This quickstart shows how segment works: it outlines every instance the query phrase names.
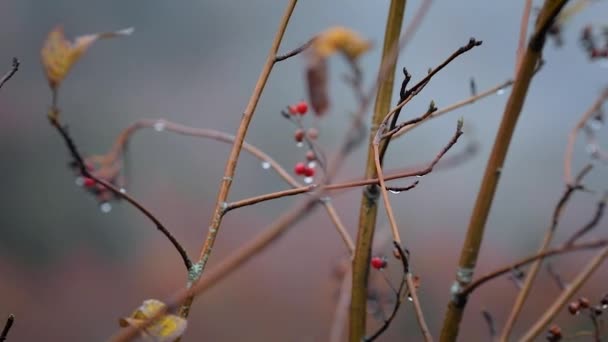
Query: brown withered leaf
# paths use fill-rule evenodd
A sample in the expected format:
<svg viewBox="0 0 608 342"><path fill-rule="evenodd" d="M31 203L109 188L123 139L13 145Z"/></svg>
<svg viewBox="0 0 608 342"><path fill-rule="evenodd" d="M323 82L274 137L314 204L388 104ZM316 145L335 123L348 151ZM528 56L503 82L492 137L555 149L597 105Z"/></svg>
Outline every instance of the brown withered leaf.
<svg viewBox="0 0 608 342"><path fill-rule="evenodd" d="M66 39L62 26L58 26L50 32L45 41L41 50L42 63L50 86L53 90L57 89L72 67L95 41L102 39L129 35L133 33L133 28L129 28L117 31L85 35L76 38L73 43Z"/></svg>

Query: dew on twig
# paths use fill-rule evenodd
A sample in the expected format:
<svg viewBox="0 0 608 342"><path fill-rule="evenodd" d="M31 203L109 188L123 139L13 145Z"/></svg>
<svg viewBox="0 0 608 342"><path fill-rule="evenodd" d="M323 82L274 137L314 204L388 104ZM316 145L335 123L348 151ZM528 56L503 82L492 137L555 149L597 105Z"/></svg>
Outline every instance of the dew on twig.
<svg viewBox="0 0 608 342"><path fill-rule="evenodd" d="M109 213L112 209L112 205L108 202L102 202L99 207L101 212L104 213Z"/></svg>
<svg viewBox="0 0 608 342"><path fill-rule="evenodd" d="M164 120L158 120L158 121L154 123L154 128L157 132L161 132L165 130L166 124Z"/></svg>
<svg viewBox="0 0 608 342"><path fill-rule="evenodd" d="M307 184L311 184L313 181L314 180L313 177L305 177L304 179L304 183Z"/></svg>

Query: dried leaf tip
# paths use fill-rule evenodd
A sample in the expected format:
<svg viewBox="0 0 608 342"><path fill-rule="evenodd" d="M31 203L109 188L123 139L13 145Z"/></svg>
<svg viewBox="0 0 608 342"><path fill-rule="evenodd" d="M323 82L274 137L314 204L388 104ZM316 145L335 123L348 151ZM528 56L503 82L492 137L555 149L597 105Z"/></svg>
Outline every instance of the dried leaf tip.
<svg viewBox="0 0 608 342"><path fill-rule="evenodd" d="M362 38L359 34L345 27L332 27L319 34L312 44L313 51L319 58L326 58L336 53L341 53L350 59L356 59L371 48L372 45L370 41Z"/></svg>
<svg viewBox="0 0 608 342"><path fill-rule="evenodd" d="M48 35L41 50L41 57L42 61L50 87L54 90L57 89L72 67L88 49L93 43L100 39L103 39L130 35L134 32L134 28L128 28L116 31L85 35L77 37L74 42L70 42L65 36L62 26L56 26Z"/></svg>

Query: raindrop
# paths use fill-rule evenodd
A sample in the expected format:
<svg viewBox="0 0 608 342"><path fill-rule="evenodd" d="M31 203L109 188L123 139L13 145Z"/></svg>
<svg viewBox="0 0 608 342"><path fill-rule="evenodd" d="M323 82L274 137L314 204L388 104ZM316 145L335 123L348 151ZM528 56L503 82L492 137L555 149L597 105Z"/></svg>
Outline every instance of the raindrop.
<svg viewBox="0 0 608 342"><path fill-rule="evenodd" d="M589 125L592 130L597 131L601 129L604 123L603 120L604 119L600 116L596 116L591 120L589 121Z"/></svg>
<svg viewBox="0 0 608 342"><path fill-rule="evenodd" d="M389 192L393 194L400 194L401 192L402 191L392 190L394 189L389 189Z"/></svg>
<svg viewBox="0 0 608 342"><path fill-rule="evenodd" d="M309 184L311 184L313 181L314 180L313 177L305 177L304 179L304 183Z"/></svg>
<svg viewBox="0 0 608 342"><path fill-rule="evenodd" d="M100 211L103 213L109 213L112 209L112 207L110 203L108 202L104 202L100 204Z"/></svg>
<svg viewBox="0 0 608 342"><path fill-rule="evenodd" d="M166 124L163 120L159 120L154 124L154 128L157 132L161 132L165 129L166 125Z"/></svg>
<svg viewBox="0 0 608 342"><path fill-rule="evenodd" d="M600 307L603 309L607 309L608 308L608 304L605 304Z"/></svg>
<svg viewBox="0 0 608 342"><path fill-rule="evenodd" d="M75 184L78 186L83 186L84 184L84 178L82 177L77 177L75 180Z"/></svg>
<svg viewBox="0 0 608 342"><path fill-rule="evenodd" d="M503 95L505 92L505 90L501 88L502 89L498 89L496 92L496 95Z"/></svg>
<svg viewBox="0 0 608 342"><path fill-rule="evenodd" d="M416 178L422 178L422 175L416 175Z"/></svg>
<svg viewBox="0 0 608 342"><path fill-rule="evenodd" d="M598 148L596 144L587 144L586 147L587 152L591 155L593 156L597 155L598 151Z"/></svg>
<svg viewBox="0 0 608 342"><path fill-rule="evenodd" d="M306 165L310 168L315 168L317 165L318 164L314 161L311 161Z"/></svg>
<svg viewBox="0 0 608 342"><path fill-rule="evenodd" d="M125 194L126 193L126 189L125 188L121 188L120 187L119 192Z"/></svg>
<svg viewBox="0 0 608 342"><path fill-rule="evenodd" d="M408 301L412 302L413 300L412 296L410 295L408 295Z"/></svg>
<svg viewBox="0 0 608 342"><path fill-rule="evenodd" d="M270 168L271 166L271 164L269 162L265 161L264 160L261 164L261 167L266 170Z"/></svg>
<svg viewBox="0 0 608 342"><path fill-rule="evenodd" d="M298 142L297 141L296 146L300 148L304 146L304 143L302 142Z"/></svg>

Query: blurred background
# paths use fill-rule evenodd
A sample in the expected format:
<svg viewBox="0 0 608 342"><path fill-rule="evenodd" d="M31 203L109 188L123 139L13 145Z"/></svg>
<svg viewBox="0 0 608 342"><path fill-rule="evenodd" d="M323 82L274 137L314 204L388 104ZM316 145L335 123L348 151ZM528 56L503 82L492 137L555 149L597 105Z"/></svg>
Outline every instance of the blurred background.
<svg viewBox="0 0 608 342"><path fill-rule="evenodd" d="M0 74L9 69L13 55L23 62L19 71L0 91L0 322L11 312L17 316L9 341L102 341L118 329L117 320L149 298L165 298L185 283L186 274L179 258L168 242L138 211L124 203L114 203L110 213L100 212L96 199L75 184L65 146L46 118L51 95L40 64L39 50L49 30L61 23L69 37L135 26L132 37L98 42L74 68L60 89L60 108L74 138L85 154L106 153L122 129L139 118L163 118L192 126L212 128L234 133L267 53L286 1L267 0L249 1L138 1L0 0ZM585 24L605 25L608 2L600 0L565 25L561 49L550 40L543 56L547 63L532 84L509 154L488 224L477 275L535 251L563 189L563 155L569 130L607 84L608 65L589 61L577 40ZM292 228L288 234L219 285L206 292L194 303L185 340L232 341L327 341L340 281L333 274L345 255L345 248L323 210L317 212ZM482 174L509 90L426 124L390 146L386 165L388 169L416 165L431 159L449 139L460 116L465 118L465 135L450 153L461 153L469 143L478 143L478 151L463 164L426 175L415 190L391 196L406 245L411 250L414 269L423 281L419 292L434 335L440 328L461 245ZM484 44L463 55L443 70L402 114L403 119L422 113L432 98L440 108L470 96L469 79L474 76L479 92L511 78L523 1L466 0L458 2L436 1L418 32L399 59L398 70L405 65L416 80L473 36ZM206 233L230 145L145 129L134 136L129 149L130 178L126 189L156 214L195 257ZM389 1L347 0L299 2L280 50L290 50L329 26L344 25L375 41L377 47L361 60L367 86L376 74ZM305 153L293 143L293 126L279 115L280 109L305 97L304 58L296 57L275 66L246 139L290 169ZM255 235L300 199L290 197L231 212L224 221L210 267ZM479 310L488 309L501 327L517 291L512 282L501 277L477 292L470 301L460 334L463 341L487 340L488 334ZM352 94L340 77L347 69L340 57L330 60L332 112L321 123L319 141L328 152L340 142L347 126L345 116L356 108ZM230 199L235 200L286 188L284 182L250 155L242 153ZM515 331L524 331L560 292L544 271ZM595 210L596 195L578 193L568 207L558 231L558 242L588 220ZM420 340L411 308L406 304L381 340ZM356 189L333 198L338 211L350 232L355 235L361 190ZM569 280L591 255L585 252L552 261L562 276ZM607 290L605 265L580 292L596 302ZM361 176L367 149L359 148L339 173L342 179ZM562 315L558 320L568 332L591 328L587 318ZM587 179L589 187L605 191L606 170L598 166ZM587 162L585 145L577 144L575 171ZM388 267L392 281L399 282L399 267L393 260ZM407 1L406 25L420 1ZM386 229L386 220L381 209L377 226ZM595 230L595 237L606 230L605 221ZM376 253L391 254L389 245ZM370 331L379 325L371 321Z"/></svg>

